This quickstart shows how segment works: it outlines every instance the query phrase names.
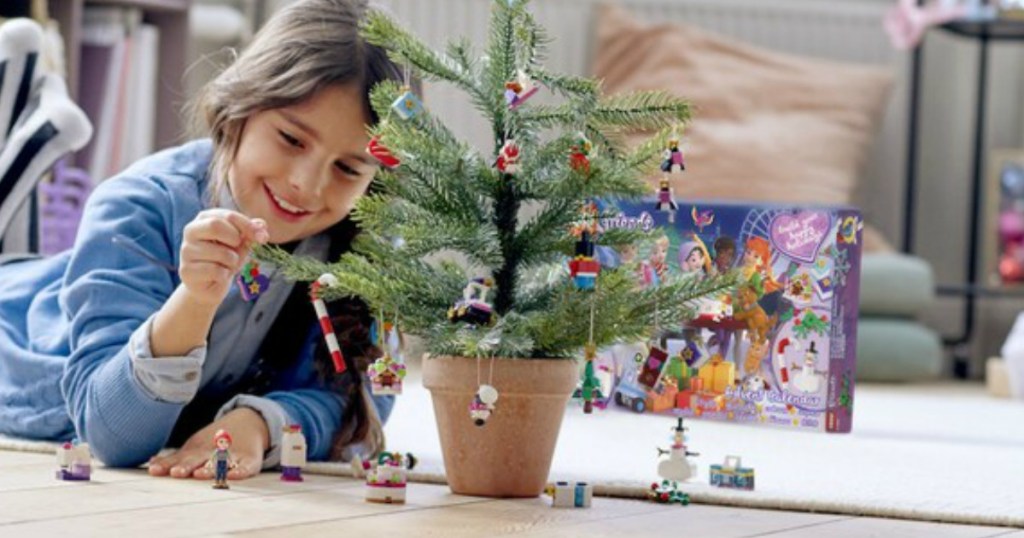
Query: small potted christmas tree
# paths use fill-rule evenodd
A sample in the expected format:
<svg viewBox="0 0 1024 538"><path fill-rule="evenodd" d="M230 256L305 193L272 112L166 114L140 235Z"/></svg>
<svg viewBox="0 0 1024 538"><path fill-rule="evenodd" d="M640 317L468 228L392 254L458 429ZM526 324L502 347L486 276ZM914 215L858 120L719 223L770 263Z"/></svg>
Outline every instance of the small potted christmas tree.
<svg viewBox="0 0 1024 538"><path fill-rule="evenodd" d="M424 384L432 393L449 484L455 493L488 496L537 496L544 488L565 407L580 378L579 357L585 360L582 389L586 396L594 391L592 360L597 347L621 341L636 342L650 337L655 326L693 318L695 301L708 295L726 293L735 281L734 276L664 279L656 286L639 285L635 267L602 268L596 261L595 248L633 244L643 238L636 229L601 229L597 202L642 196L649 191L644 176L658 169L677 132L689 118L689 104L660 91L602 98L598 81L548 72L540 63L547 38L527 9L528 0L492 0L492 18L484 56L476 56L466 41L453 41L444 53L430 49L382 13L370 15L363 34L425 80L453 84L466 92L493 128L493 153L482 155L458 139L403 86L383 82L372 91L372 105L384 121L372 129L369 151L382 162L375 191L360 200L352 213L362 230L351 250L331 265L295 258L276 248L259 247L256 256L280 266L296 280L321 281L316 293L327 299L358 295L375 311L396 313L402 331L424 337L431 355L424 364ZM622 133L640 129L661 131L639 147L627 151L618 141ZM540 90L558 95L559 103L542 104L530 99ZM465 263L454 263L441 253L461 253ZM525 218L521 211L528 203L534 214Z"/></svg>

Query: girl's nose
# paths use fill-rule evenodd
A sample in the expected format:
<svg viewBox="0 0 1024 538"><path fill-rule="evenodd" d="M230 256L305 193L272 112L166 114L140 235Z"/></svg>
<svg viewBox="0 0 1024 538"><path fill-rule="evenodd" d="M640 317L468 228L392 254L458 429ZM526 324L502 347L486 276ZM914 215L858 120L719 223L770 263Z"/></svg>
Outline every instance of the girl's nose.
<svg viewBox="0 0 1024 538"><path fill-rule="evenodd" d="M319 171L314 167L298 167L291 175L289 182L292 191L298 195L303 203L320 198L329 178L323 173Z"/></svg>

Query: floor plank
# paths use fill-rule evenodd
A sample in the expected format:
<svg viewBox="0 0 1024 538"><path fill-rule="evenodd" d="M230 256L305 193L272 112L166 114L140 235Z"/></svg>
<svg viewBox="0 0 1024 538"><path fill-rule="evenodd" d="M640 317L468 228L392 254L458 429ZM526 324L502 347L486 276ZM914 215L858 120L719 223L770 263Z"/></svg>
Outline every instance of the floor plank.
<svg viewBox="0 0 1024 538"><path fill-rule="evenodd" d="M709 534L695 531L693 535L706 536L740 536L751 529L757 530L787 528L810 521L828 521L835 518L809 514L790 514L692 505L688 507L660 505L641 501L595 498L591 509L554 509L546 499L539 499L497 500L369 517L342 519L292 527L287 530L305 538L334 537L341 535L386 535L390 538L422 536L467 537L505 535L540 536L624 536L666 535L666 530L685 522L688 534L694 521L700 521L698 528L714 531L730 528L735 531L721 534ZM266 529L261 531L243 532L240 536L254 538L276 535L282 529ZM775 525L768 524L768 518L775 518ZM620 525L621 521L631 521L631 525ZM741 520L738 526L734 524L738 516Z"/></svg>
<svg viewBox="0 0 1024 538"><path fill-rule="evenodd" d="M1002 535L1013 530L1001 527L961 525L879 518L860 517L858 518L849 518L810 528L791 529L779 532L758 534L753 536L770 536L774 538L816 538L822 536L833 538L867 538L871 537L888 538L986 538Z"/></svg>
<svg viewBox="0 0 1024 538"><path fill-rule="evenodd" d="M45 463L25 463L20 465L3 468L0 472L0 492L10 492L41 489L48 489L93 487L102 484L145 479L144 474L134 470L98 468L93 468L91 482L67 482L56 479L55 475L57 467L54 461Z"/></svg>
<svg viewBox="0 0 1024 538"><path fill-rule="evenodd" d="M193 502L173 505L162 503L154 507L146 507L5 525L0 527L0 535L51 536L73 529L76 537L143 536L150 538L166 536L208 536L214 534L283 527L291 528L320 521L421 509L427 507L455 503L478 502L475 498L452 496L445 487L423 486L411 493L407 505L382 505L364 502L362 484L358 481L334 478L334 487L309 490L298 484L294 493L260 494L261 481L280 481L268 473L247 487L233 486L229 491L213 491L207 483L156 479L149 480L160 489L183 485L195 495ZM210 499L210 493L217 493L219 498ZM166 492L160 492L159 499L167 496Z"/></svg>
<svg viewBox="0 0 1024 538"><path fill-rule="evenodd" d="M149 508L192 505L209 502L225 501L225 492L212 489L211 482L168 478L153 478L140 470L131 472L139 479L116 482L67 482L62 486L34 492L22 490L0 492L0 525L21 524L51 520L66 520L74 517L137 511ZM282 483L276 475L268 473L255 479L232 483L232 497L263 497L342 487L358 487L357 483L340 483L334 478L308 476L302 485Z"/></svg>

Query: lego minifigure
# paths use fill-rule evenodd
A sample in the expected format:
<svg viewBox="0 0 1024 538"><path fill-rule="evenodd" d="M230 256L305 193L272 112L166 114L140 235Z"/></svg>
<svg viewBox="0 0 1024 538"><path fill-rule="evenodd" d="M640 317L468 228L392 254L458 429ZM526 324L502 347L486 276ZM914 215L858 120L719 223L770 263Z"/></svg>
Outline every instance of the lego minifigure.
<svg viewBox="0 0 1024 538"><path fill-rule="evenodd" d="M668 213L668 223L674 223L675 215L678 208L677 204L674 199L674 192L670 185L668 177L660 179L658 196L655 208L655 210Z"/></svg>
<svg viewBox="0 0 1024 538"><path fill-rule="evenodd" d="M59 468L56 473L56 478L60 480L69 481L89 481L91 477L91 455L87 443L80 443L76 440L65 442L57 449L57 460Z"/></svg>
<svg viewBox="0 0 1024 538"><path fill-rule="evenodd" d="M681 172L685 170L685 164L682 152L679 148L679 140L676 136L669 139L667 148L663 151L663 161L661 166L661 170L666 173L671 173L675 167Z"/></svg>
<svg viewBox="0 0 1024 538"><path fill-rule="evenodd" d="M307 443L300 426L296 424L283 427L281 445L282 449L281 454L281 481L288 481L299 482L303 481L302 473L302 468L306 465L307 455Z"/></svg>
<svg viewBox="0 0 1024 538"><path fill-rule="evenodd" d="M227 478L228 471L237 467L237 464L232 457L229 450L232 442L232 439L229 433L222 429L215 432L214 441L216 447L206 465L207 470L214 471L214 489L229 489Z"/></svg>

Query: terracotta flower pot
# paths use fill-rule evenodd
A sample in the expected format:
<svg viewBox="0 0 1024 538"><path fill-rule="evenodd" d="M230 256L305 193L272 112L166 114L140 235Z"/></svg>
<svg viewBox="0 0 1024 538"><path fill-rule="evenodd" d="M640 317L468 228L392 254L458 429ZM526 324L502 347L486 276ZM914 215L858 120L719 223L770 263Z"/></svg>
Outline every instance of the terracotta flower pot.
<svg viewBox="0 0 1024 538"><path fill-rule="evenodd" d="M431 392L448 481L452 491L457 494L492 497L534 497L541 494L547 481L554 450L566 405L578 381L578 368L574 360L516 359L494 359L492 385L500 392L494 411L485 425L478 426L470 419L468 407L478 390L477 360L463 357L430 357L423 362L423 384ZM487 383L492 359L480 359L480 382Z"/></svg>

